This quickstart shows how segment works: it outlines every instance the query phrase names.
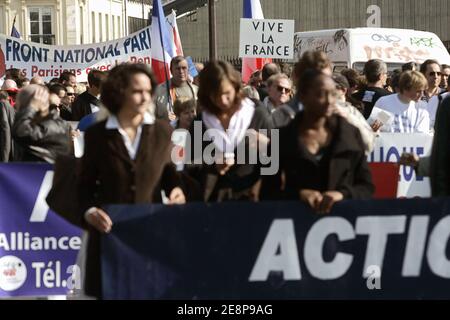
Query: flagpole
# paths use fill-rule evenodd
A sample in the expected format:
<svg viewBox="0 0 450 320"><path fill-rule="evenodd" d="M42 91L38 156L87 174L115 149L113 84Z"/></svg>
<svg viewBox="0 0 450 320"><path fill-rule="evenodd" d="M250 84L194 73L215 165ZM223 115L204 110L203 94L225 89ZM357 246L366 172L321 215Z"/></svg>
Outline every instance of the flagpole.
<svg viewBox="0 0 450 320"><path fill-rule="evenodd" d="M169 111L173 113L173 105L172 98L170 92L170 88L169 77L168 77L166 60L164 44L163 40L162 29L162 25L163 21L160 20L165 19L165 17L163 13L163 17L159 17L158 21L159 25L159 31L161 44L163 56L164 69L165 79L168 97L169 105Z"/></svg>
<svg viewBox="0 0 450 320"><path fill-rule="evenodd" d="M210 60L213 60L217 59L217 53L216 32L216 11L215 0L208 0L209 25L209 56Z"/></svg>

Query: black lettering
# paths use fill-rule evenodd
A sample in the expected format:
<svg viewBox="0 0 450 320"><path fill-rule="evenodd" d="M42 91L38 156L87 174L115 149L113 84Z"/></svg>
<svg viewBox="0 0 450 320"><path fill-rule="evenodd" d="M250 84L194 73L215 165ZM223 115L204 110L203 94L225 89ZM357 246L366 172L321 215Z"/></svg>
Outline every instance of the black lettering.
<svg viewBox="0 0 450 320"><path fill-rule="evenodd" d="M141 45L142 49L150 49L147 43L146 38L146 33L147 32L143 31L139 33L139 38Z"/></svg>
<svg viewBox="0 0 450 320"><path fill-rule="evenodd" d="M24 62L29 62L31 55L32 51L30 46L26 44L23 44L21 48L21 52L22 58Z"/></svg>

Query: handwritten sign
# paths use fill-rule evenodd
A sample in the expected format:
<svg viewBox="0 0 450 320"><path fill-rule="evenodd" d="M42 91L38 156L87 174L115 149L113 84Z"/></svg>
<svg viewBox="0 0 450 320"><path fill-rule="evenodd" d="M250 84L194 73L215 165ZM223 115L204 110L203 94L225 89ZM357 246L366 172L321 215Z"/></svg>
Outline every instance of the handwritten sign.
<svg viewBox="0 0 450 320"><path fill-rule="evenodd" d="M246 57L272 58L287 59L293 59L294 47L293 49L294 29L294 20L271 20L267 19L263 20L253 19L241 19L240 30L240 42L239 57Z"/></svg>

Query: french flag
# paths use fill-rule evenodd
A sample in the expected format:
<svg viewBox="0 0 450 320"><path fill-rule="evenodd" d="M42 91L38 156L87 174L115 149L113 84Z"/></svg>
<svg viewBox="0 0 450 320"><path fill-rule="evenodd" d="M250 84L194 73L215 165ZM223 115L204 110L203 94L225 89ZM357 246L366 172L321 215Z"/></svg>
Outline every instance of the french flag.
<svg viewBox="0 0 450 320"><path fill-rule="evenodd" d="M251 75L256 71L262 69L265 64L272 62L272 59L262 58L243 58L242 65L242 79L246 84L249 80ZM259 0L244 0L244 5L243 10L244 14L243 17L250 19L264 19L262 8Z"/></svg>
<svg viewBox="0 0 450 320"><path fill-rule="evenodd" d="M151 34L152 44L151 48L152 60L152 69L157 79L158 83L162 83L170 79L170 72L169 68L172 57L176 56L175 46L173 45L173 41L171 35L168 30L161 2L161 0L154 0L153 3L152 17Z"/></svg>
<svg viewBox="0 0 450 320"><path fill-rule="evenodd" d="M173 9L170 15L166 17L167 22L170 32L172 40L171 41L172 43L175 47L175 51L177 56L184 56L179 32L178 30L176 13Z"/></svg>

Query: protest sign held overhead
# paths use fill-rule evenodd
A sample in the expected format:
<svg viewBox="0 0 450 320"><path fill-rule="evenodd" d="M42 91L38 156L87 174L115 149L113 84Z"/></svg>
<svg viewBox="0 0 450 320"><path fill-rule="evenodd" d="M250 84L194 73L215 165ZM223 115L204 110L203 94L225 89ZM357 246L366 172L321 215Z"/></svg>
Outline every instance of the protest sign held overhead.
<svg viewBox="0 0 450 320"><path fill-rule="evenodd" d="M239 57L254 57L269 58L292 59L293 57L294 20L272 20L266 19L262 20L256 19L241 19L240 30L240 42Z"/></svg>

